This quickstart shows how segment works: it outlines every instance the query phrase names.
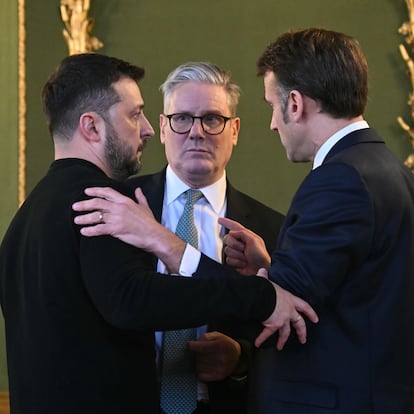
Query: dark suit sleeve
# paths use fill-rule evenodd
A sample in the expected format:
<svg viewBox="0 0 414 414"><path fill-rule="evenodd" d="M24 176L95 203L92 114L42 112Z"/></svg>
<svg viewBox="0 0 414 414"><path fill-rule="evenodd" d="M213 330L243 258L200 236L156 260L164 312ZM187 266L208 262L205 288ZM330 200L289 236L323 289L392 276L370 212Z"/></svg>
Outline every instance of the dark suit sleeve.
<svg viewBox="0 0 414 414"><path fill-rule="evenodd" d="M248 392L249 376L253 359L253 354L254 346L251 342L244 339L236 339L241 348L241 355L238 363L232 375L223 380L209 383L209 393L213 413L243 414L246 409Z"/></svg>

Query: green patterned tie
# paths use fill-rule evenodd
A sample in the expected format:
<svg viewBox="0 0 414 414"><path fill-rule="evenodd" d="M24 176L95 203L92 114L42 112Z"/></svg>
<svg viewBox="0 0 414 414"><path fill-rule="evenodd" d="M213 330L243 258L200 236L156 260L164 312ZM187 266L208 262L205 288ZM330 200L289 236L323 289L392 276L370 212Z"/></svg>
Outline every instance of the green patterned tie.
<svg viewBox="0 0 414 414"><path fill-rule="evenodd" d="M196 409L197 399L197 380L195 376L195 370L193 356L187 348L188 341L196 339L197 328L195 328L164 332L163 339L163 346L161 372L161 408L165 414L190 414ZM201 191L190 189L185 192L187 197L183 212L177 225L176 234L182 239L194 247L198 249L198 238L197 229L194 222L194 205L203 195Z"/></svg>

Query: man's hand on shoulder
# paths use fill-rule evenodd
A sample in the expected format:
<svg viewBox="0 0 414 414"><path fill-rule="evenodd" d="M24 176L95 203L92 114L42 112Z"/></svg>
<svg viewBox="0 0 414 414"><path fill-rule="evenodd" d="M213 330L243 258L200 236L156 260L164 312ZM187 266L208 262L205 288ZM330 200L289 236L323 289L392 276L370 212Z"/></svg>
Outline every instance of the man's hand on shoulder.
<svg viewBox="0 0 414 414"><path fill-rule="evenodd" d="M153 214L141 189L137 188L135 192L137 202L109 187L94 187L85 189L85 193L92 198L74 203L72 207L75 212L86 212L75 217L74 222L82 227L80 231L82 235L89 237L105 235L110 235L138 248L142 249L154 254L165 263L170 273L178 273L181 259L187 244L163 226L154 218Z"/></svg>

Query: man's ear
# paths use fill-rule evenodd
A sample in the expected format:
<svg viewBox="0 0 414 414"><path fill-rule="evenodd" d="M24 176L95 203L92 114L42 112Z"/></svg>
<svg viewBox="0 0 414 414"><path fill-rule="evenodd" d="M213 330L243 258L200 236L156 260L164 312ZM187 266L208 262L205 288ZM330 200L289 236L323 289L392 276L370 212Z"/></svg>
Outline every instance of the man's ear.
<svg viewBox="0 0 414 414"><path fill-rule="evenodd" d="M83 136L89 141L98 142L101 138L101 134L104 133L104 123L101 117L97 113L91 112L86 112L81 115L79 123L79 126Z"/></svg>
<svg viewBox="0 0 414 414"><path fill-rule="evenodd" d="M162 144L165 144L165 128L169 127L168 126L168 119L165 115L161 114L160 115L159 121L160 129L160 140Z"/></svg>
<svg viewBox="0 0 414 414"><path fill-rule="evenodd" d="M233 146L236 146L238 142L238 137L240 129L240 119L239 117L235 117L235 118L229 121L230 123L231 121L232 138Z"/></svg>
<svg viewBox="0 0 414 414"><path fill-rule="evenodd" d="M289 94L289 101L288 106L292 119L296 119L297 120L302 116L304 109L304 98L302 94L298 91L296 90L291 90Z"/></svg>

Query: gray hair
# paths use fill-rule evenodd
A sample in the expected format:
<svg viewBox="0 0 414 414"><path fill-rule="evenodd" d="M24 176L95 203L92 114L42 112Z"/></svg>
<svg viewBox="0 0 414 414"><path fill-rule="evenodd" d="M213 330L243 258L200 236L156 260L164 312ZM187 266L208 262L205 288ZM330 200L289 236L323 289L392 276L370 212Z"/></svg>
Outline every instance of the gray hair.
<svg viewBox="0 0 414 414"><path fill-rule="evenodd" d="M221 69L217 65L207 62L187 62L174 69L167 77L167 78L160 88L164 96L164 113L168 109L171 97L175 89L181 84L191 81L202 82L214 85L222 86L227 94L231 116L236 116L237 107L240 95L240 88L231 79L230 73Z"/></svg>

